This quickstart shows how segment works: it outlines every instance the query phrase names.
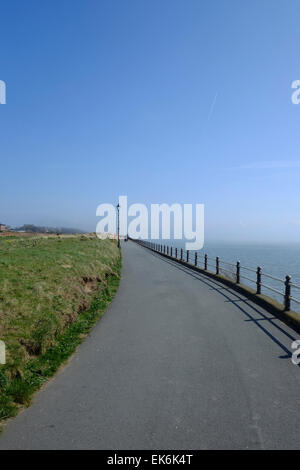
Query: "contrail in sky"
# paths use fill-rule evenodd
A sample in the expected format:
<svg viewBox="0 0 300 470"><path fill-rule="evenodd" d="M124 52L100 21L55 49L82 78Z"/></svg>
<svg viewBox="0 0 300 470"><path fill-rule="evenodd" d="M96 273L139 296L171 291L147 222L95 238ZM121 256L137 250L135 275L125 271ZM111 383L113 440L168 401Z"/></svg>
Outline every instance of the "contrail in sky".
<svg viewBox="0 0 300 470"><path fill-rule="evenodd" d="M237 167L235 168L244 169L287 169L300 168L300 161L294 160L296 161L281 160L277 160L279 161L264 161L254 162Z"/></svg>
<svg viewBox="0 0 300 470"><path fill-rule="evenodd" d="M218 92L217 92L213 100L208 116L207 123L210 120L213 113L217 98L218 94Z"/></svg>
<svg viewBox="0 0 300 470"><path fill-rule="evenodd" d="M206 131L207 131L208 125L209 122L212 116L215 106L218 95L218 91L215 95L211 105L210 108L207 118L207 120L203 122L202 128L200 131L200 137L203 138Z"/></svg>

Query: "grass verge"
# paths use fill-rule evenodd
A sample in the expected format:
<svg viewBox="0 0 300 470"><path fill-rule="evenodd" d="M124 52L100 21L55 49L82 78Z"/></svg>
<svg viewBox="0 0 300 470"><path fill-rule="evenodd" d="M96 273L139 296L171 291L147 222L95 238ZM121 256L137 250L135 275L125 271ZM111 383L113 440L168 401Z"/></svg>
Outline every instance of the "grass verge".
<svg viewBox="0 0 300 470"><path fill-rule="evenodd" d="M107 308L117 290L120 278L121 264L120 254L115 243L109 240L99 240L94 237L81 236L32 240L25 243L26 252L22 240L14 241L15 245L8 244L8 251L0 243L0 273L8 258L10 262L10 271L0 282L0 338L7 343L7 364L0 367L0 422L15 415L21 406L29 406L33 394L45 383L72 354ZM23 282L13 282L21 269ZM32 312L32 305L39 305L38 309ZM14 306L8 311L2 310L9 305ZM43 280L43 288L37 288ZM31 294L26 294L29 285ZM53 255L56 261L53 266ZM5 300L3 296L4 290L6 294ZM37 258L41 263L36 263Z"/></svg>

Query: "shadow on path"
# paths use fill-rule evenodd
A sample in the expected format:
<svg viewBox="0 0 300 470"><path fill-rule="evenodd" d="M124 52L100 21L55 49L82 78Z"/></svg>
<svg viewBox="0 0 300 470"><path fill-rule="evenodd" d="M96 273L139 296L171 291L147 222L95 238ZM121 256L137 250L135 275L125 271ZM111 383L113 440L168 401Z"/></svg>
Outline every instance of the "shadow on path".
<svg viewBox="0 0 300 470"><path fill-rule="evenodd" d="M206 278L205 274L198 273L176 262L164 257L157 253L148 250L151 255L172 266L182 271L206 285L216 292L217 292L225 298L225 302L230 302L247 317L247 322L252 322L286 353L284 356L279 356L280 359L286 359L291 357L291 351L261 324L262 321L266 321L277 329L291 340L291 342L297 339L274 321L278 321L278 318L274 317L269 317L255 306L254 306L250 300L240 295L230 288L222 285L217 281ZM248 307L253 311L259 314L261 318L256 318L244 308L240 305L241 303ZM230 294L236 298L231 298L227 295Z"/></svg>

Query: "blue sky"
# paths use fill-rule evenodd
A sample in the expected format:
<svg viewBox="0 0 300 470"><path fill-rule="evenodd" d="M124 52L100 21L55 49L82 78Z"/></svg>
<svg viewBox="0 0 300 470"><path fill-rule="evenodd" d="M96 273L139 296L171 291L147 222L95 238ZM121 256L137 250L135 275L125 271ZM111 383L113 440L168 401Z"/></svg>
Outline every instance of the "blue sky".
<svg viewBox="0 0 300 470"><path fill-rule="evenodd" d="M300 166L299 143L300 105L293 105L291 83L300 78L299 48L300 38L299 17L300 1L256 0L247 1L153 0L1 0L1 46L0 79L7 83L7 105L0 105L1 181L0 220L11 225L27 223L70 226L95 231L97 220L95 213L98 203L117 201L118 195L128 195L129 203L204 203L206 210L206 239L241 240L296 241L300 239Z"/></svg>

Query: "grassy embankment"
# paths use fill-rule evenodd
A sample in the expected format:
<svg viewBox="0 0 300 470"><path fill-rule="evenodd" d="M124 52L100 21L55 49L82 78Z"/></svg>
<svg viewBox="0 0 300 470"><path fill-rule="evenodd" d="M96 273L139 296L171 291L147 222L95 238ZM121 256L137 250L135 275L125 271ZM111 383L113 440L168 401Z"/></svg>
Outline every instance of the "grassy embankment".
<svg viewBox="0 0 300 470"><path fill-rule="evenodd" d="M0 237L0 339L6 343L7 361L6 365L0 365L0 421L15 415L20 407L29 404L33 393L50 377L56 372L59 367L73 352L102 314L114 296L119 283L121 263L119 251L115 241L107 240L99 240L94 235L60 236L28 238Z"/></svg>

